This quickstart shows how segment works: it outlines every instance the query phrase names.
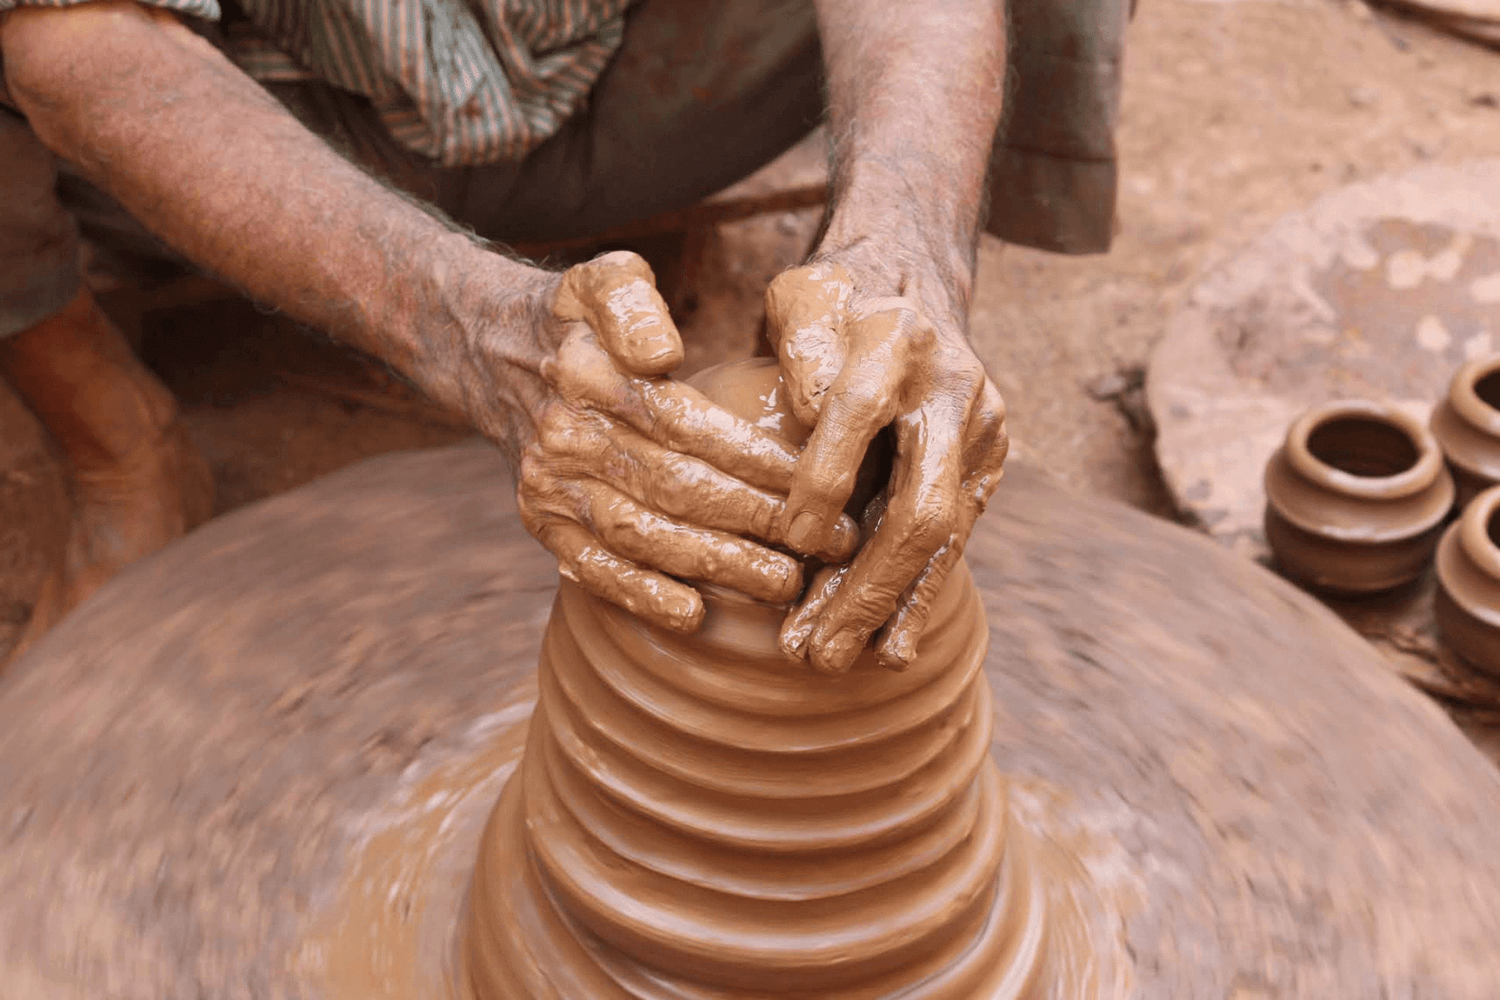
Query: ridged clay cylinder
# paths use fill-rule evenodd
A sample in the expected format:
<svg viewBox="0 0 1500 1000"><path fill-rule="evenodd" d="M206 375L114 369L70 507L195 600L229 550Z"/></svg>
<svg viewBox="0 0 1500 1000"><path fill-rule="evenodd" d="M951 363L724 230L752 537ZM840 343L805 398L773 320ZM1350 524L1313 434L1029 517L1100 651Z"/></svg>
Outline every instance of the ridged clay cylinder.
<svg viewBox="0 0 1500 1000"><path fill-rule="evenodd" d="M1481 492L1467 507L1461 517L1443 534L1435 560L1438 584L1434 600L1434 617L1442 638L1451 650L1474 667L1500 677L1500 485Z"/></svg>
<svg viewBox="0 0 1500 1000"><path fill-rule="evenodd" d="M1291 424L1284 443L1269 460L1265 473L1265 534L1282 572L1310 588L1345 594L1371 593L1394 588L1420 576L1437 543L1443 520L1453 505L1455 488L1435 438L1421 423L1392 406L1361 400L1340 400L1314 407Z"/></svg>
<svg viewBox="0 0 1500 1000"><path fill-rule="evenodd" d="M1457 488L1457 502L1463 507L1479 492L1500 482L1500 353L1466 363L1456 373L1445 395L1434 408L1429 426L1446 458Z"/></svg>
<svg viewBox="0 0 1500 1000"><path fill-rule="evenodd" d="M705 587L705 625L692 637L658 630L564 581L545 635L539 673L539 697L522 763L490 816L470 891L462 958L477 1000L574 997L592 1000L748 1000L780 996L848 1000L1006 1000L1034 995L1048 938L1047 904L1024 841L1010 823L1005 784L990 755L993 700L982 666L989 637L983 607L968 568L961 561L937 596L914 663L902 673L881 669L867 653L846 676L824 676L779 651L776 635L787 610ZM775 409L779 394L769 388L750 395Z"/></svg>

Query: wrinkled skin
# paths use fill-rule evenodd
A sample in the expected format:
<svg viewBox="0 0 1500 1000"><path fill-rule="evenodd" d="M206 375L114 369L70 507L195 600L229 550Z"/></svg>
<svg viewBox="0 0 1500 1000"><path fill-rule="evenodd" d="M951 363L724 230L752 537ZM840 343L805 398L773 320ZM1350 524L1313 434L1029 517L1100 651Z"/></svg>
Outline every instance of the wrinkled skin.
<svg viewBox="0 0 1500 1000"><path fill-rule="evenodd" d="M519 508L529 530L558 557L563 574L639 616L676 630L689 632L699 626L705 609L697 592L677 579L711 580L769 602L789 602L803 591L801 562L740 535L784 545L785 495L792 481L797 454L786 442L715 405L687 384L662 377L682 362L682 344L643 259L618 251L570 269L558 284L550 315L559 338L554 352L540 365L543 398L519 455ZM857 529L848 517L838 517L813 550L830 561L847 559L857 542Z"/></svg>
<svg viewBox="0 0 1500 1000"><path fill-rule="evenodd" d="M1003 407L965 340L985 176L1003 100L1004 5L990 0L915 5L902 0L816 0L834 146L829 213L811 264L779 278L770 293L770 326L801 417L814 425L801 457L665 376L681 361L681 345L643 263L610 255L559 276L502 256L345 161L211 46L166 11L118 1L21 10L0 17L0 45L8 89L36 135L179 253L268 306L382 359L440 402L460 410L517 461L526 523L578 581L661 625L690 630L702 619L701 599L679 579L715 581L775 601L800 590L801 570L772 544L828 559L847 558L856 530L839 518L871 436L891 424L898 447L888 496L863 513L868 539L852 565L817 582L787 623L784 645L822 671L846 671L875 635L880 661L897 668L911 660L927 600L952 565L996 481L1004 454Z"/></svg>
<svg viewBox="0 0 1500 1000"><path fill-rule="evenodd" d="M885 627L876 648L878 662L897 670L912 662L933 595L961 555L970 531L998 484L1007 450L1003 401L981 365L954 330L939 331L916 298L862 295L844 265L827 260L789 271L775 279L767 295L768 320L798 419L814 428L793 477L783 528L793 548L807 554L824 546L855 486L855 475L873 437L888 424L895 428L896 455L890 486L863 511L867 540L851 565L823 571L782 631L782 648L826 671L846 670L876 630Z"/></svg>

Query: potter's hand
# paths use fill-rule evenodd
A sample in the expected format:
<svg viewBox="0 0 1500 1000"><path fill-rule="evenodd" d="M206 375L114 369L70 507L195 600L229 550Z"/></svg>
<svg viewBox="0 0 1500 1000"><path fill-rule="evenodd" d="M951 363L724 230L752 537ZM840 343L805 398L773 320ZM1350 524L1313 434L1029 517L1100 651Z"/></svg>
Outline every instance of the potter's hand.
<svg viewBox="0 0 1500 1000"><path fill-rule="evenodd" d="M525 418L513 419L493 437L510 446L519 466L518 506L525 525L559 559L562 575L640 617L680 632L696 629L705 613L699 593L675 578L713 582L770 602L792 601L804 586L799 562L742 535L777 543L796 452L776 437L718 407L688 385L663 377L683 361L683 347L647 264L635 254L615 252L574 267L545 285L536 302L542 347L524 395ZM831 552L849 554L857 540L857 528L847 519L819 541ZM479 368L504 369L500 344L488 358L483 339L469 351Z"/></svg>
<svg viewBox="0 0 1500 1000"><path fill-rule="evenodd" d="M813 428L793 476L782 529L791 548L808 555L830 546L829 533L851 495L868 444L886 425L894 426L896 453L890 485L863 513L868 538L850 565L822 573L782 630L785 651L808 658L819 671L847 671L875 631L884 628L876 647L878 661L898 670L912 662L931 599L959 557L975 521L998 484L1007 448L1003 401L955 322L936 327L917 297L869 296L841 263L826 261L788 271L773 281L767 296L768 322L797 417Z"/></svg>

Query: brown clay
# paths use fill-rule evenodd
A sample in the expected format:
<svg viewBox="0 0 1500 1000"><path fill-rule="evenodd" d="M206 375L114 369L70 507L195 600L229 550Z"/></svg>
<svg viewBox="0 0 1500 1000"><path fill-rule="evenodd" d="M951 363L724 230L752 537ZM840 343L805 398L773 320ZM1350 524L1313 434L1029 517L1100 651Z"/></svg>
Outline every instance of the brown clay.
<svg viewBox="0 0 1500 1000"><path fill-rule="evenodd" d="M1468 362L1456 371L1445 396L1435 405L1430 422L1430 428L1446 458L1455 480L1458 505L1465 506L1479 492L1500 482L1500 353Z"/></svg>
<svg viewBox="0 0 1500 1000"><path fill-rule="evenodd" d="M1488 673L1500 675L1500 541L1500 485L1486 490L1472 500L1460 518L1444 534L1438 548L1435 563L1438 585L1434 598L1434 616L1444 642L1469 664Z"/></svg>
<svg viewBox="0 0 1500 1000"><path fill-rule="evenodd" d="M1433 436L1414 419L1393 407L1361 400L1340 400L1315 407L1292 423L1284 443L1269 460L1264 478L1266 496L1265 531L1278 565L1287 575L1308 586L1337 593L1371 593L1395 587L1419 577L1437 542L1442 522L1453 504L1454 486Z"/></svg>

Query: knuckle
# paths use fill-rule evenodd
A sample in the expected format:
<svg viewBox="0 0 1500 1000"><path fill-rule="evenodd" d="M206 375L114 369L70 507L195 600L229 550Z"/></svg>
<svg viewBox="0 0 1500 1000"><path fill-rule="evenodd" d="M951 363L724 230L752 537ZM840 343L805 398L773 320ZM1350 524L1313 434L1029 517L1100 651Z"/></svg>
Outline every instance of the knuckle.
<svg viewBox="0 0 1500 1000"><path fill-rule="evenodd" d="M604 510L597 513L596 518L598 533L607 538L613 543L638 551L642 550L651 536L647 523L649 518L643 511L616 504L607 506Z"/></svg>
<svg viewBox="0 0 1500 1000"><path fill-rule="evenodd" d="M540 499L556 489L558 478L549 459L538 450L528 449L522 453L518 471L518 497L523 501L534 505Z"/></svg>
<svg viewBox="0 0 1500 1000"><path fill-rule="evenodd" d="M952 529L956 514L955 504L947 500L923 498L915 506L906 534L905 544L909 551L934 552L944 545L952 538Z"/></svg>

